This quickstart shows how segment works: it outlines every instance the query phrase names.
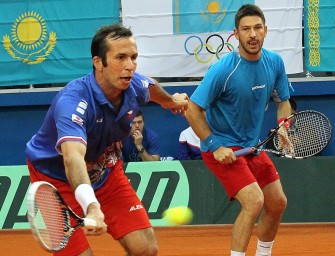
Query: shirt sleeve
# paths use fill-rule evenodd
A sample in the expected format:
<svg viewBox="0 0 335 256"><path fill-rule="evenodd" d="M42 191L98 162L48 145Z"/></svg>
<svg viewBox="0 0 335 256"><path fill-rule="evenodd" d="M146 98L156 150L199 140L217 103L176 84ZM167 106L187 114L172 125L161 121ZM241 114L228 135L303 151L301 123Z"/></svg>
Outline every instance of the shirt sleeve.
<svg viewBox="0 0 335 256"><path fill-rule="evenodd" d="M56 148L60 153L60 144L65 141L77 141L87 145L87 136L86 132L88 104L87 101L83 100L82 97L76 96L72 92L70 96L66 92L61 95L56 104L55 107L54 117L56 125L57 131L57 139Z"/></svg>
<svg viewBox="0 0 335 256"><path fill-rule="evenodd" d="M273 95L272 95L275 102L279 102L287 100L290 98L290 90L291 86L286 73L284 63L280 56L278 54L278 64L277 77L276 82L274 86Z"/></svg>
<svg viewBox="0 0 335 256"><path fill-rule="evenodd" d="M221 62L217 62L209 68L209 69L206 73L203 79L191 96L191 100L199 106L203 108L204 109L208 108L215 99L221 94L223 89L222 85L224 80L223 77L222 72L220 72L221 68Z"/></svg>
<svg viewBox="0 0 335 256"><path fill-rule="evenodd" d="M137 72L135 72L131 82L131 85L135 92L136 98L139 104L144 104L149 102L150 96L149 91L149 87L155 85L155 83L149 78Z"/></svg>

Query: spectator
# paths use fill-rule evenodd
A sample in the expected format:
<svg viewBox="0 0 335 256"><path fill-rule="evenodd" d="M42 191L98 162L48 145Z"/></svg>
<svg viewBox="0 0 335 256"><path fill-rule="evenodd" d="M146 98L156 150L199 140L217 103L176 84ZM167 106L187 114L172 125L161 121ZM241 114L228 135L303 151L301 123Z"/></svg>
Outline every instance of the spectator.
<svg viewBox="0 0 335 256"><path fill-rule="evenodd" d="M132 125L130 134L124 143L122 150L123 160L126 162L152 161L160 161L159 143L159 139L157 134L153 131L143 126L145 124L143 115L140 110L132 122Z"/></svg>
<svg viewBox="0 0 335 256"><path fill-rule="evenodd" d="M179 141L178 156L178 160L197 160L202 159L200 148L200 141L199 137L195 134L191 126L184 130L180 133Z"/></svg>

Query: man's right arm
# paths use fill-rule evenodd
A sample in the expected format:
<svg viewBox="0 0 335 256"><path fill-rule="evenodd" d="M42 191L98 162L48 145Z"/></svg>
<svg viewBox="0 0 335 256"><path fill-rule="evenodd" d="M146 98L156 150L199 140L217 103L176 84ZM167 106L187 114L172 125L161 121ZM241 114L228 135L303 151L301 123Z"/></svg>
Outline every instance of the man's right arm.
<svg viewBox="0 0 335 256"><path fill-rule="evenodd" d="M94 193L88 174L86 164L84 158L86 151L86 146L80 142L70 141L66 141L61 144L61 148L64 161L65 170L69 183L75 194L76 199L81 206L87 218L93 219L97 222L97 226L95 234L102 234L106 232L106 226L104 223L104 215L100 209L100 205L97 200Z"/></svg>
<svg viewBox="0 0 335 256"><path fill-rule="evenodd" d="M217 138L215 141L215 135L213 135L208 124L204 113L204 109L203 109L191 100L190 99L188 109L186 113L186 118L192 128L197 136L204 142L211 152L213 152L215 159L221 163L226 164L231 163L236 160L236 157L231 149L223 146L218 146L219 142Z"/></svg>

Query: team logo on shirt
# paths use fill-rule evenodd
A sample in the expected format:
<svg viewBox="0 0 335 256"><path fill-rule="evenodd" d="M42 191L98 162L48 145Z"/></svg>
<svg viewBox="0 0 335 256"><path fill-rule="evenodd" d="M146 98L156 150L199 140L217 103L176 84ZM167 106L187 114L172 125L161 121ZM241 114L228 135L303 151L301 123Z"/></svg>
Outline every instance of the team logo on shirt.
<svg viewBox="0 0 335 256"><path fill-rule="evenodd" d="M77 112L83 115L85 112L87 108L88 104L85 100L81 100L81 103L80 101L76 109Z"/></svg>
<svg viewBox="0 0 335 256"><path fill-rule="evenodd" d="M148 88L149 86L149 82L146 80L141 80L143 87Z"/></svg>
<svg viewBox="0 0 335 256"><path fill-rule="evenodd" d="M82 118L81 118L77 115L76 114L72 114L72 120L75 124L76 123L80 125L83 125L83 121L84 122Z"/></svg>
<svg viewBox="0 0 335 256"><path fill-rule="evenodd" d="M261 89L265 88L266 85L259 85L252 87L252 90Z"/></svg>
<svg viewBox="0 0 335 256"><path fill-rule="evenodd" d="M127 112L127 117L128 119L133 117L133 110L131 110Z"/></svg>
<svg viewBox="0 0 335 256"><path fill-rule="evenodd" d="M96 120L96 123L102 123L103 121L103 117L99 118Z"/></svg>

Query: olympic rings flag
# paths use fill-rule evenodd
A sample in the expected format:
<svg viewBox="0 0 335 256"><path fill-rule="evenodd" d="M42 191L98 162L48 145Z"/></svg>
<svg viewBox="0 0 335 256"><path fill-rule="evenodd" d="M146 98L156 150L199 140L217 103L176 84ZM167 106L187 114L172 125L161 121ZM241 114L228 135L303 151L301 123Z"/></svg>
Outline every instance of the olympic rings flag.
<svg viewBox="0 0 335 256"><path fill-rule="evenodd" d="M283 0L279 1L257 0L193 0L122 0L122 21L125 26L131 28L137 41L139 53L138 64L138 71L153 77L202 77L210 66L225 55L234 50L238 46L238 42L233 34L235 13L240 6L247 3L254 3L261 7L265 14L268 33L263 47L276 51L284 58L287 74L299 73L303 71L302 28L302 22L303 0Z"/></svg>

